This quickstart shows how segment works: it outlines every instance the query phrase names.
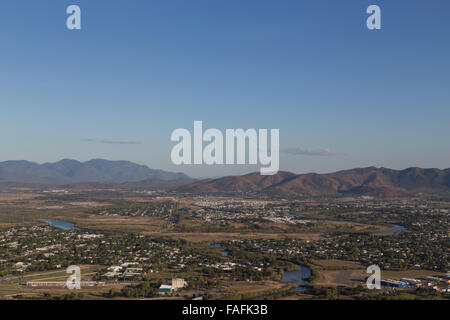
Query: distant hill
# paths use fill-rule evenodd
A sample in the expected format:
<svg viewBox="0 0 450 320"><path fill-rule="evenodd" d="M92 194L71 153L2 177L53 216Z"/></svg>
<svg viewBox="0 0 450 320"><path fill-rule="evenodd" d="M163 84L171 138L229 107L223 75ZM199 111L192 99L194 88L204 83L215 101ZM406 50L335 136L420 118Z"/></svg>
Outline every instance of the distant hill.
<svg viewBox="0 0 450 320"><path fill-rule="evenodd" d="M148 179L155 179L164 181L190 178L182 173L176 173L160 170L152 169L144 165L140 165L127 161L112 161L100 159L95 159L85 162L81 162L74 160L65 159L55 163L49 163L39 164L27 161L12 161L0 162L0 183L9 182L39 184L67 184L81 182L111 182L115 183L132 182L140 181Z"/></svg>
<svg viewBox="0 0 450 320"><path fill-rule="evenodd" d="M450 170L411 168L400 170L373 167L353 169L327 174L310 173L306 174L296 174L288 172L281 172L272 176L263 176L258 173L253 173L241 176L229 176L216 179L195 180L182 173L176 173L153 169L127 161L111 161L99 159L82 162L67 159L54 163L39 164L27 161L12 161L0 162L0 188L27 186L33 185L48 186L58 185L68 189L80 190L95 189L171 190L184 193L207 194L260 193L283 196L354 196L363 195L379 197L405 197L420 194L429 194L450 196Z"/></svg>
<svg viewBox="0 0 450 320"><path fill-rule="evenodd" d="M242 176L230 176L217 179L206 179L182 186L177 189L178 192L208 194L254 192L285 196L316 196L355 195L367 195L381 197L411 196L418 193L450 194L450 169L441 170L437 169L410 168L403 170L395 170L383 168L370 167L365 168L346 170L328 174L318 174L312 173L299 175L287 172L281 172L272 176L261 176L258 172Z"/></svg>

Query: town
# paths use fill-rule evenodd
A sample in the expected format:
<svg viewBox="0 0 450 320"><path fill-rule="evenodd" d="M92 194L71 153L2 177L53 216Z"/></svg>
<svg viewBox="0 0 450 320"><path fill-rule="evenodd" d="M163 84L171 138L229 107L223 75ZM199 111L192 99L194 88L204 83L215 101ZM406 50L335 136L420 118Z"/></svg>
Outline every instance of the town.
<svg viewBox="0 0 450 320"><path fill-rule="evenodd" d="M22 215L3 215L0 232L0 295L4 298L74 299L93 298L112 299L137 297L155 299L162 296L172 299L230 299L294 297L300 299L340 297L348 299L380 298L389 299L399 295L417 297L435 295L448 299L449 283L449 233L448 218L450 206L446 201L412 200L380 200L372 197L290 200L247 195L227 196L186 195L163 191L151 192L112 190L81 191L63 190L16 190L17 194L5 198L1 205L4 210L21 208ZM365 289L366 267L375 264L382 269L382 289L378 292ZM81 266L81 290L74 292L65 288L66 268L71 265Z"/></svg>

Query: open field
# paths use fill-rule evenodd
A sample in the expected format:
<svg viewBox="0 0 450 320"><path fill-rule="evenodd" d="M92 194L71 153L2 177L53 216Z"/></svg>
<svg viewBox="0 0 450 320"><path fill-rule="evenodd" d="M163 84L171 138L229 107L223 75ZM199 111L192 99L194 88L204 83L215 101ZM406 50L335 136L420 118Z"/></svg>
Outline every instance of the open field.
<svg viewBox="0 0 450 320"><path fill-rule="evenodd" d="M359 285L364 285L365 278L370 275L366 273L366 268L357 262L341 260L312 260L314 269L318 271L319 275L318 279L314 283L315 285L326 286L344 286L353 287ZM440 276L445 275L445 273L427 270L417 270L395 271L387 271L381 270L381 278L384 279L393 278L391 279L412 278L418 279L433 276Z"/></svg>
<svg viewBox="0 0 450 320"><path fill-rule="evenodd" d="M290 286L276 281L244 281L242 282L236 282L231 285L226 286L226 291L231 294L263 294L266 292L273 290L279 289Z"/></svg>
<svg viewBox="0 0 450 320"><path fill-rule="evenodd" d="M185 233L157 232L155 233L144 233L156 237L165 237L175 239L183 239L187 241L197 243L197 242L216 241L238 240L247 239L284 239L288 238L293 239L299 239L312 241L317 240L321 237L319 233L306 233L302 234L282 233L214 233Z"/></svg>
<svg viewBox="0 0 450 320"><path fill-rule="evenodd" d="M325 269L330 268L335 268L356 269L362 269L363 267L362 265L356 262L352 261L343 260L331 259L312 259L312 263L320 267Z"/></svg>
<svg viewBox="0 0 450 320"><path fill-rule="evenodd" d="M383 271L382 269L382 278L392 278L396 279L403 278L423 278L431 276L442 276L446 274L442 272L441 272L425 270L418 270L396 271Z"/></svg>
<svg viewBox="0 0 450 320"><path fill-rule="evenodd" d="M125 283L109 283L103 287L85 287L75 291L64 288L47 288L37 287L31 288L22 284L29 281L47 281L51 282L56 281L66 281L69 274L67 274L65 270L51 270L46 272L41 271L25 273L20 276L5 278L0 284L0 298L7 299L19 295L31 297L39 297L46 293L50 293L53 295L61 295L74 293L79 294L93 298L102 298L102 294L107 292L112 288L120 289L127 284ZM93 277L102 266L90 265L80 265L82 281L91 281Z"/></svg>
<svg viewBox="0 0 450 320"><path fill-rule="evenodd" d="M40 196L40 194L32 193L22 193L18 192L20 193L0 193L0 202L3 203L7 203L11 201L20 201L33 199L39 196Z"/></svg>
<svg viewBox="0 0 450 320"><path fill-rule="evenodd" d="M364 285L364 279L369 275L365 273L365 270L320 270L319 272L320 278L316 281L314 281L314 285L327 286L344 286L353 287L359 285Z"/></svg>
<svg viewBox="0 0 450 320"><path fill-rule="evenodd" d="M51 270L47 271L41 271L29 272L21 274L20 276L6 277L3 279L3 283L16 283L30 281L48 281L48 279L61 279L66 280L69 275L65 270ZM93 265L80 265L82 280L86 280L86 276L94 274L101 268L101 266ZM87 279L91 279L88 276Z"/></svg>
<svg viewBox="0 0 450 320"><path fill-rule="evenodd" d="M73 220L78 227L88 229L99 231L108 231L131 232L155 232L167 228L167 222L159 218L133 217L123 217L119 216L115 217L109 216L105 217L101 216L88 216L84 215Z"/></svg>

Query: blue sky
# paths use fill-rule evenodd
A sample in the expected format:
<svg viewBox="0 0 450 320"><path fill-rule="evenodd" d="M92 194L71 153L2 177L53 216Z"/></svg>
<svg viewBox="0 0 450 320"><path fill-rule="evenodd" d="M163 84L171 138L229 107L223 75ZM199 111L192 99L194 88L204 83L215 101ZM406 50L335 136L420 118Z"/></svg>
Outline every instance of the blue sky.
<svg viewBox="0 0 450 320"><path fill-rule="evenodd" d="M216 176L256 171L258 167L224 166L174 166L170 160L170 133L177 128L192 128L194 120L203 120L205 128L279 128L281 149L304 148L302 154L281 153L281 169L296 172L326 172L373 165L400 169L412 166L450 168L450 2L445 0L419 1L360 1L354 0L332 1L177 0L152 1L130 0L1 0L0 8L0 160L23 159L42 162L71 158L84 161L92 158L125 159L152 167L185 172L195 177ZM82 31L66 30L66 8L72 4L80 5L82 12ZM380 5L382 12L382 30L371 31L366 28L366 8L372 4ZM330 155L323 155L322 149L331 149Z"/></svg>

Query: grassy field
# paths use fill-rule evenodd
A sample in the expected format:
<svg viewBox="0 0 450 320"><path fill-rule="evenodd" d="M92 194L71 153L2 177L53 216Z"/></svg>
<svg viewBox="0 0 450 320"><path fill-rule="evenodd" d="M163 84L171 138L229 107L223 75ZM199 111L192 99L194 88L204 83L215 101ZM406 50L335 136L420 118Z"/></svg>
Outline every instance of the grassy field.
<svg viewBox="0 0 450 320"><path fill-rule="evenodd" d="M314 283L315 285L324 286L345 286L354 287L358 285L365 285L365 279L369 274L366 273L366 268L360 264L352 261L338 260L312 260L312 267L319 273L319 277ZM381 278L386 279L390 278L394 279L409 278L424 278L430 276L444 275L445 274L433 271L423 270L390 271L389 271L381 270Z"/></svg>
<svg viewBox="0 0 450 320"><path fill-rule="evenodd" d="M317 260L319 259L314 259L313 258L312 263L317 266L324 269L340 268L351 269L362 269L363 267L362 265L356 262L352 261L343 260L329 259L325 259Z"/></svg>
<svg viewBox="0 0 450 320"><path fill-rule="evenodd" d="M61 288L33 288L22 285L22 283L29 281L65 281L69 275L65 270L50 270L52 271L26 273L18 277L14 277L6 283L0 283L0 299L8 299L18 295L30 298L40 298L46 293L50 293L54 296L63 295L73 293L80 294L80 293L89 298L97 299L102 298L102 294L107 292L112 288L121 288L126 284L115 284L111 283L104 287L83 288L77 291ZM81 265L81 281L88 281L92 279L92 275L96 274L101 267L96 265Z"/></svg>
<svg viewBox="0 0 450 320"><path fill-rule="evenodd" d="M369 275L365 273L365 270L319 270L320 278L314 281L314 285L325 286L343 286L354 287L360 285L364 285L364 279Z"/></svg>
<svg viewBox="0 0 450 320"><path fill-rule="evenodd" d="M225 232L217 233L191 233L159 232L154 233L146 233L156 237L165 237L175 239L183 239L187 241L195 243L208 241L211 242L217 242L230 240L251 239L283 239L287 238L296 239L309 240L311 241L320 239L320 234L316 233L294 233L296 234L288 233L223 233Z"/></svg>

